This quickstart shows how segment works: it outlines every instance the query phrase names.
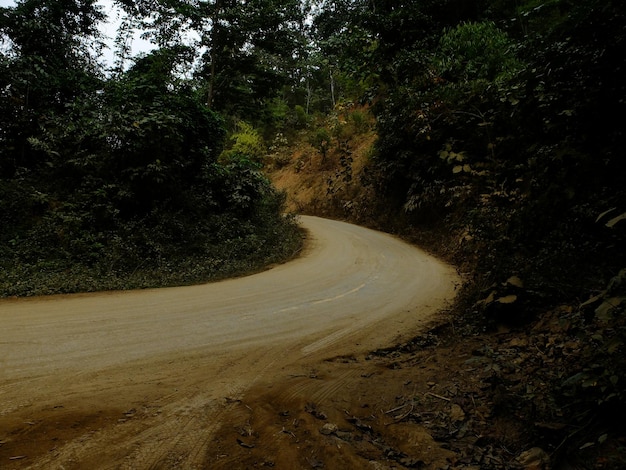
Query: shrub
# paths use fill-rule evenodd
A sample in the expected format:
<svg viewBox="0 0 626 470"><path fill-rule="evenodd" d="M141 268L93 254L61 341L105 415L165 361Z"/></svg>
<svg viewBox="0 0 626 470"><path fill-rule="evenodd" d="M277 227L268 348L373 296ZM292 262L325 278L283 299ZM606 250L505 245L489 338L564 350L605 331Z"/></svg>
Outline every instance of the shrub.
<svg viewBox="0 0 626 470"><path fill-rule="evenodd" d="M253 126L241 120L237 125L237 129L229 138L231 145L229 149L224 151L220 157L221 161L228 162L237 156L246 155L250 160L261 163L267 154L267 148L261 135Z"/></svg>

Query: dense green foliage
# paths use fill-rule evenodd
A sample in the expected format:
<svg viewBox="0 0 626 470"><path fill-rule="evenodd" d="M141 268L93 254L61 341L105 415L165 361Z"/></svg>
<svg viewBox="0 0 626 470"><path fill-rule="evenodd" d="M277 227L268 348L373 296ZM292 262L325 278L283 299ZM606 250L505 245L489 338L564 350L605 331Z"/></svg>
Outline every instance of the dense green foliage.
<svg viewBox="0 0 626 470"><path fill-rule="evenodd" d="M579 287L595 275L599 286L626 264L623 248L624 222L605 227L609 217L596 221L599 215L613 208L613 218L626 211L626 176L623 170L624 131L615 120L625 112L624 14L618 2L591 0L580 2L462 2L450 0L442 2L333 1L332 8L318 16L328 54L347 64L342 73L362 82L374 106L379 132L377 164L382 178L380 196L414 223L438 221L466 237L459 251L462 259L474 258L486 282L500 282L515 274L523 276L535 292L557 299L577 294ZM344 11L346 16L333 15L332 11Z"/></svg>
<svg viewBox="0 0 626 470"><path fill-rule="evenodd" d="M203 89L176 72L193 61L192 50L182 45L165 46L135 60L130 69L106 79L93 60L86 45L89 35L95 36L100 14L93 2L61 2L25 1L1 12L0 32L11 47L1 56L2 74L0 113L2 133L0 137L0 295L21 295L197 282L253 270L273 261L290 256L299 242L293 223L282 215L283 196L274 190L253 161L254 155L219 163L226 132L223 118L207 107Z"/></svg>
<svg viewBox="0 0 626 470"><path fill-rule="evenodd" d="M480 330L499 324L522 327L551 308L565 303L576 306L604 287L626 264L626 174L624 161L625 131L620 119L626 111L625 17L622 2L609 0L497 1L332 1L317 19L327 53L341 65L344 76L361 84L376 116L379 136L374 164L377 214L395 224L439 235L440 250L470 273L462 299L468 316ZM622 270L610 295L605 291L594 301L577 310L562 308L559 333L582 343L575 360L558 360L558 370L545 370L550 389L542 399L525 389L511 394L511 400L527 400L526 419L540 446L552 445L557 457L582 455L584 440L603 443L611 435L619 447L620 431L607 425L609 415L620 422L626 414L623 401L626 379L623 370L625 335L623 326L625 295ZM622 468L624 455L604 458L598 450L596 462L600 468ZM555 420L576 431L537 429L535 422ZM586 429L596 436L574 436ZM493 380L504 380L504 374L496 373ZM502 388L513 391L515 385L506 383Z"/></svg>
<svg viewBox="0 0 626 470"><path fill-rule="evenodd" d="M464 240L454 249L461 259L473 259L486 284L519 274L535 293L554 299L569 297L592 276L599 285L623 266L623 221L604 225L624 213L623 132L613 119L624 112L623 14L616 2L586 1L466 2L330 0L322 2L218 0L194 3L176 0L117 2L127 15L119 39L118 63L108 76L94 59L99 47L97 27L103 16L94 2L28 0L1 11L0 24L4 45L1 57L0 164L3 198L3 249L13 253L28 240L35 243L34 229L49 235L61 214L79 212L72 230L54 241L54 250L92 260L100 246L112 246L109 231L138 219L153 227L162 214L183 214L191 220L202 219L197 211L229 211L220 190L227 163L254 176L277 134L287 138L316 121L310 115L340 102L366 100L373 105L379 136L374 183L384 212L403 214L408 223L441 222ZM122 40L132 27L144 27L158 47L154 52L129 61ZM309 130L311 144L325 155L333 138L324 128ZM141 249L125 260L146 258ZM579 283L572 279L571 266L577 266ZM67 244L85 238L79 250ZM183 237L187 248L201 244Z"/></svg>

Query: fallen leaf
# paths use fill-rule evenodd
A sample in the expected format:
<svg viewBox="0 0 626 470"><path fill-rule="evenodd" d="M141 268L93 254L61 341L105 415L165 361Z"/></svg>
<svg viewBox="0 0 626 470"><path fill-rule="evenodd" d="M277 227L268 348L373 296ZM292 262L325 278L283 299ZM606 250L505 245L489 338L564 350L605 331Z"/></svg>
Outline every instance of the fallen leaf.
<svg viewBox="0 0 626 470"><path fill-rule="evenodd" d="M623 220L626 220L626 212L608 221L605 225L605 226L609 228L613 228L617 223Z"/></svg>
<svg viewBox="0 0 626 470"><path fill-rule="evenodd" d="M517 276L511 276L511 277L507 279L506 284L509 285L520 288L524 287L523 281Z"/></svg>
<svg viewBox="0 0 626 470"><path fill-rule="evenodd" d="M499 303L504 304L509 304L514 303L517 299L517 295L510 295L502 297L501 297L495 300Z"/></svg>

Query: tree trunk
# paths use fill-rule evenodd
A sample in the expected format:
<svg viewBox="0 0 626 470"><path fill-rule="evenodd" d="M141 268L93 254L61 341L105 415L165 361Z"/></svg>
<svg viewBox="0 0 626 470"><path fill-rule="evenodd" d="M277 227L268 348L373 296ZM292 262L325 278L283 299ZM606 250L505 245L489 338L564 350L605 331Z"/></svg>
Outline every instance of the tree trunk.
<svg viewBox="0 0 626 470"><path fill-rule="evenodd" d="M217 33L219 26L220 11L221 5L221 0L215 0L214 9L212 20L211 43L211 59L210 74L208 82L207 102L207 106L210 110L212 108L215 94L216 83L217 41Z"/></svg>

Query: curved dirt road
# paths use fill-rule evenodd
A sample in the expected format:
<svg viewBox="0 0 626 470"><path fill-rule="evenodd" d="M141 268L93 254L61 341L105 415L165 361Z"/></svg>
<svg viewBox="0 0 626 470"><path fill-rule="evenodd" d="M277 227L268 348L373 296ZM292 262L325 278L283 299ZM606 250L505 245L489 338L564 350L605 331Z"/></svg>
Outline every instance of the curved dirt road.
<svg viewBox="0 0 626 470"><path fill-rule="evenodd" d="M305 254L296 260L253 276L200 286L0 301L0 468L94 469L99 468L205 468L217 430L228 420L230 407L252 386L305 369L324 358L382 347L418 332L453 295L457 279L452 269L417 249L388 235L339 222L304 216L301 221L310 234Z"/></svg>

